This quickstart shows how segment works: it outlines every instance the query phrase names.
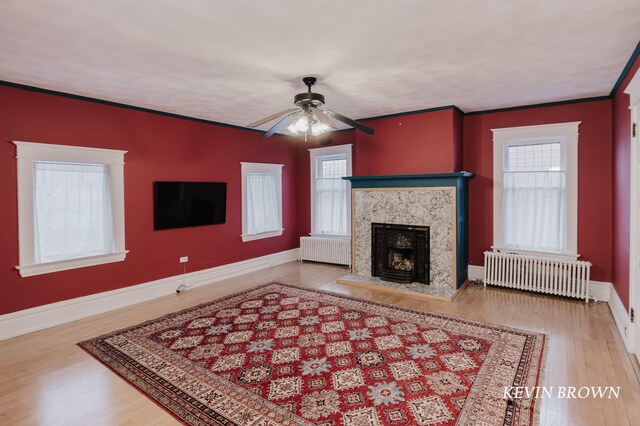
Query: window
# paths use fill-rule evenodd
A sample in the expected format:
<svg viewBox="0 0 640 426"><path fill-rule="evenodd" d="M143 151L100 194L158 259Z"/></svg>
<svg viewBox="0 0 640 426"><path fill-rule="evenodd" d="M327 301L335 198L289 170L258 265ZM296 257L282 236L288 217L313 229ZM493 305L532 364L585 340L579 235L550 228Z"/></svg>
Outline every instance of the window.
<svg viewBox="0 0 640 426"><path fill-rule="evenodd" d="M577 159L578 123L562 123L549 125L494 129L494 248L512 251L536 252L577 257Z"/></svg>
<svg viewBox="0 0 640 426"><path fill-rule="evenodd" d="M277 164L249 163L241 162L242 182L242 241L248 241L282 235L283 231L282 220L282 169L283 165Z"/></svg>
<svg viewBox="0 0 640 426"><path fill-rule="evenodd" d="M18 163L18 196L20 264L17 268L23 277L125 260L127 252L124 248L124 186L123 177L124 151L22 142L16 142Z"/></svg>
<svg viewBox="0 0 640 426"><path fill-rule="evenodd" d="M103 164L81 164L34 161L34 209L35 259L36 263L49 262L105 254L113 252L113 229L108 176L108 167Z"/></svg>
<svg viewBox="0 0 640 426"><path fill-rule="evenodd" d="M350 183L341 177L351 176L352 165L351 160L351 144L322 148L310 149L311 167L311 222L312 236L349 236L351 232L350 209Z"/></svg>

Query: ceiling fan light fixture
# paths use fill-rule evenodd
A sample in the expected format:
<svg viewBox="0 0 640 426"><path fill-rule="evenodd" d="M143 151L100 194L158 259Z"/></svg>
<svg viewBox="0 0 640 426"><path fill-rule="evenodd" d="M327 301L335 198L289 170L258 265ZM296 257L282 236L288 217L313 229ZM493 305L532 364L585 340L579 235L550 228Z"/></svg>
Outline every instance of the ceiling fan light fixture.
<svg viewBox="0 0 640 426"><path fill-rule="evenodd" d="M318 121L314 121L311 127L311 133L312 135L317 136L331 130L331 127L330 127Z"/></svg>
<svg viewBox="0 0 640 426"><path fill-rule="evenodd" d="M287 128L292 134L297 135L300 133L306 133L309 129L309 120L307 116L302 114L291 124Z"/></svg>

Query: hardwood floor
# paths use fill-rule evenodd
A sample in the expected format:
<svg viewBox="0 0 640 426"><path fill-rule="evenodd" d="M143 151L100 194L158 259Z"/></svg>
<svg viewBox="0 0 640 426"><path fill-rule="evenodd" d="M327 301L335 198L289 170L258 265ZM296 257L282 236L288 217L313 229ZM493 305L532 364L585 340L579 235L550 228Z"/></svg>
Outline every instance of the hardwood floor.
<svg viewBox="0 0 640 426"><path fill-rule="evenodd" d="M160 299L0 342L0 425L116 425L139 424L168 425L177 424L174 418L76 345L79 341L150 319L271 280L276 280L398 305L546 333L550 336L547 365L543 373L543 384L547 386L621 386L620 399L543 399L541 406L541 425L640 425L640 385L633 365L625 350L608 307L605 303L587 304L583 302L494 288L484 289L481 285L471 284L451 303L431 301L369 289L335 284L335 279L347 272L346 268L319 264L294 262L197 288L183 294L166 296Z"/></svg>

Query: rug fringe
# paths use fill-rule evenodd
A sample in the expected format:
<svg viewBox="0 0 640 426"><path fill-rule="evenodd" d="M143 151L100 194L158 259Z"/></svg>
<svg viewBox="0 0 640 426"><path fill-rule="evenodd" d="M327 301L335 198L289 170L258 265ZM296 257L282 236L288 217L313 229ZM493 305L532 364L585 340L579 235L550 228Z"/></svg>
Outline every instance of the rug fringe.
<svg viewBox="0 0 640 426"><path fill-rule="evenodd" d="M539 373L538 380L536 386L539 387L544 387L547 382L548 366L548 357L550 345L551 336L548 334L544 334L544 343L542 356L541 361L539 368ZM535 399L534 402L534 409L532 421L532 425L540 425L541 408L543 401L542 399L539 400Z"/></svg>

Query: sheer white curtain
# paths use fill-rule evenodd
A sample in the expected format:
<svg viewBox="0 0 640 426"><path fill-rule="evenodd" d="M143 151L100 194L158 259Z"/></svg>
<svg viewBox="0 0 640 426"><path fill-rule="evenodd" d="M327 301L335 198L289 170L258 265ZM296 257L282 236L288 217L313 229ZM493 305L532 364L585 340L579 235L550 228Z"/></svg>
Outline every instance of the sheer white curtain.
<svg viewBox="0 0 640 426"><path fill-rule="evenodd" d="M504 243L506 247L537 251L557 252L562 253L566 247L566 208L565 193L566 177L564 171L506 171L504 175L504 190L503 194L504 218Z"/></svg>
<svg viewBox="0 0 640 426"><path fill-rule="evenodd" d="M34 166L34 190L35 260L39 263L78 258L114 252L114 232L108 169L107 165L95 164L63 163L35 161Z"/></svg>
<svg viewBox="0 0 640 426"><path fill-rule="evenodd" d="M341 178L347 175L347 154L331 154L324 156L312 157L312 166L315 172L314 177L314 195L312 193L314 209L314 234L337 235L348 235L348 187L348 183Z"/></svg>
<svg viewBox="0 0 640 426"><path fill-rule="evenodd" d="M252 235L272 231L278 231L281 227L280 211L279 204L280 204L277 185L278 181L276 175L265 173L247 173L246 178L246 233Z"/></svg>
<svg viewBox="0 0 640 426"><path fill-rule="evenodd" d="M315 228L315 233L321 234L338 235L347 235L347 182L340 178L321 178L316 180L315 188L316 192L315 209L316 207Z"/></svg>

